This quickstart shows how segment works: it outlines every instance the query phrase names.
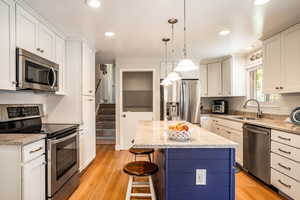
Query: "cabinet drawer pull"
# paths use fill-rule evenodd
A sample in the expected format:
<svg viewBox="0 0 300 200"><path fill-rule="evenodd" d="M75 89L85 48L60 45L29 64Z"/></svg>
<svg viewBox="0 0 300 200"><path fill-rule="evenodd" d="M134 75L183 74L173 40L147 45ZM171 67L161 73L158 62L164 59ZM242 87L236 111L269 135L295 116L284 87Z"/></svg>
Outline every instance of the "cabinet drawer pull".
<svg viewBox="0 0 300 200"><path fill-rule="evenodd" d="M278 182L284 186L288 188L291 188L292 186L283 182L279 179Z"/></svg>
<svg viewBox="0 0 300 200"><path fill-rule="evenodd" d="M280 149L282 148L278 148L278 152L279 151L283 153L291 155L290 154L292 153L287 151Z"/></svg>
<svg viewBox="0 0 300 200"><path fill-rule="evenodd" d="M283 140L290 141L291 141L291 138L287 138L280 136L278 136L278 138Z"/></svg>
<svg viewBox="0 0 300 200"><path fill-rule="evenodd" d="M285 169L290 171L291 169L291 168L284 165L280 163L278 163L278 167L279 166Z"/></svg>
<svg viewBox="0 0 300 200"><path fill-rule="evenodd" d="M231 134L231 132L229 131L225 131L229 134Z"/></svg>
<svg viewBox="0 0 300 200"><path fill-rule="evenodd" d="M41 49L40 52L43 53L44 53L44 50Z"/></svg>
<svg viewBox="0 0 300 200"><path fill-rule="evenodd" d="M276 90L279 90L279 87L275 87Z"/></svg>
<svg viewBox="0 0 300 200"><path fill-rule="evenodd" d="M39 151L43 149L43 147L40 147L34 150L31 150L30 153L31 154Z"/></svg>
<svg viewBox="0 0 300 200"><path fill-rule="evenodd" d="M281 90L285 88L281 86L282 87L279 87Z"/></svg>
<svg viewBox="0 0 300 200"><path fill-rule="evenodd" d="M41 51L41 49L39 48L35 49L38 51Z"/></svg>

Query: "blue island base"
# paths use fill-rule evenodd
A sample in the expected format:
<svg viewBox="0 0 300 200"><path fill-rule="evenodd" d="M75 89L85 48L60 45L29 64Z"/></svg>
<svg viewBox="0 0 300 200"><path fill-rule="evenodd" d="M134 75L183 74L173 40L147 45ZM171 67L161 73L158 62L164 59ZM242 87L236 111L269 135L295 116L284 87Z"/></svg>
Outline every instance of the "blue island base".
<svg viewBox="0 0 300 200"><path fill-rule="evenodd" d="M231 148L221 148L219 149L209 148L191 149L179 148L174 149L161 149L156 151L154 161L159 167L159 171L153 178L158 200L235 200L235 149ZM196 169L206 170L206 185L196 185Z"/></svg>

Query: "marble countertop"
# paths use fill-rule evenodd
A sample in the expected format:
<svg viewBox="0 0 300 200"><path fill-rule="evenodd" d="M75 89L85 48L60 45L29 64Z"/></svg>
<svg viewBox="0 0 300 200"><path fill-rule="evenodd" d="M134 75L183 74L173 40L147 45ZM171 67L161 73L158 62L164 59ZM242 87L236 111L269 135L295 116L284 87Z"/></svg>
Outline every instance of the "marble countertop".
<svg viewBox="0 0 300 200"><path fill-rule="evenodd" d="M209 114L205 114L205 115L218 118L230 120L244 123L251 124L273 129L287 132L300 135L300 126L295 125L292 123L286 122L282 120L276 120L264 118L255 120L242 120L234 118L239 116L235 115L227 115Z"/></svg>
<svg viewBox="0 0 300 200"><path fill-rule="evenodd" d="M167 132L168 125L176 123L177 122L153 121L140 121L138 127L135 137L134 142L134 148L153 148L157 149L168 148L237 148L238 144L215 134L197 126L190 123L187 123L190 129L192 136L191 140L184 142L179 142L168 139Z"/></svg>
<svg viewBox="0 0 300 200"><path fill-rule="evenodd" d="M0 134L0 145L26 145L34 142L45 138L46 135L44 134Z"/></svg>

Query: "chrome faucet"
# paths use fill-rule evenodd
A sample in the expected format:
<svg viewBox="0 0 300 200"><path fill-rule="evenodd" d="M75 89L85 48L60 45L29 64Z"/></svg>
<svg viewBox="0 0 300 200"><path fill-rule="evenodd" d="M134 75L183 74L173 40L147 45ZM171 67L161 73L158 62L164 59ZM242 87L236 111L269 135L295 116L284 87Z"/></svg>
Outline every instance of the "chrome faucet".
<svg viewBox="0 0 300 200"><path fill-rule="evenodd" d="M262 112L259 101L255 99L249 99L244 103L243 108L246 109L249 102L253 101L257 103L258 107L257 112L257 118L262 118L263 113Z"/></svg>

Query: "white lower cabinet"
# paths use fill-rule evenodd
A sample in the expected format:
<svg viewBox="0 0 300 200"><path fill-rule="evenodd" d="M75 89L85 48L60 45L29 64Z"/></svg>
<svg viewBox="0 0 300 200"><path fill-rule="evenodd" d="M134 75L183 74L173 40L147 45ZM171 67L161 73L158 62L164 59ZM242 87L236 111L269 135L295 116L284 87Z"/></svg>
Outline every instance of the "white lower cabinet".
<svg viewBox="0 0 300 200"><path fill-rule="evenodd" d="M93 97L87 96L83 96L83 114L82 112L83 118L83 124L80 130L80 136L79 134L80 144L80 171L84 169L93 161L96 156L96 130L95 120L96 122L95 115L95 100Z"/></svg>
<svg viewBox="0 0 300 200"><path fill-rule="evenodd" d="M45 146L45 139L23 146L19 145L0 145L0 178L0 195L1 193L0 199L7 200L46 200L46 175Z"/></svg>
<svg viewBox="0 0 300 200"><path fill-rule="evenodd" d="M22 200L45 200L46 194L45 195L45 190L46 184L45 186L46 180L45 167L46 163L45 160L45 156L43 155L23 165L22 169L23 185L22 190L23 188Z"/></svg>
<svg viewBox="0 0 300 200"><path fill-rule="evenodd" d="M300 144L298 143L300 140L300 136L298 135L276 130L272 130L271 155L271 184L279 190L287 195L293 199L297 200L300 199L300 189L299 191L300 185Z"/></svg>

